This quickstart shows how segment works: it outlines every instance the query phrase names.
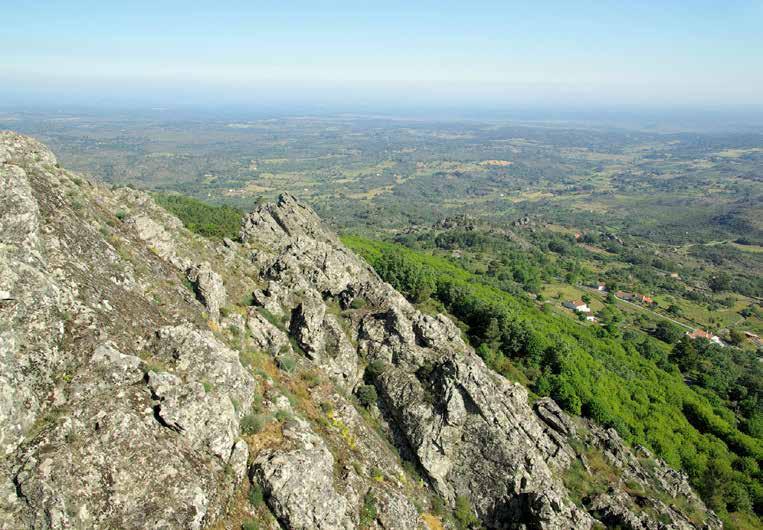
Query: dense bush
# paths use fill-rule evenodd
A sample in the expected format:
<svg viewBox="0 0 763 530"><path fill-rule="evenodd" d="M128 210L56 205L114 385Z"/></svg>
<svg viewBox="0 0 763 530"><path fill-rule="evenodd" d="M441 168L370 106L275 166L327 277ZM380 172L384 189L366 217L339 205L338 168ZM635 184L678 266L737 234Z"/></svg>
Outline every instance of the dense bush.
<svg viewBox="0 0 763 530"><path fill-rule="evenodd" d="M368 407L376 404L378 397L375 387L372 385L361 385L357 391L357 396L359 401L364 407Z"/></svg>

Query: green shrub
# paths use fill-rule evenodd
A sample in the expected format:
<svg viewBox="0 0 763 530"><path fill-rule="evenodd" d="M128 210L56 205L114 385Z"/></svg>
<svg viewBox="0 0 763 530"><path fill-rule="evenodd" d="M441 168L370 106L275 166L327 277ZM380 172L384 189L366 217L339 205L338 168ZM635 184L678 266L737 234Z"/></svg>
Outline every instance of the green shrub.
<svg viewBox="0 0 763 530"><path fill-rule="evenodd" d="M366 369L366 373L372 378L376 378L384 372L386 368L386 363L382 360L378 359L373 361L368 365Z"/></svg>
<svg viewBox="0 0 763 530"><path fill-rule="evenodd" d="M384 475L380 468L379 468L375 466L371 468L370 473L371 478L377 482L383 482L384 479Z"/></svg>
<svg viewBox="0 0 763 530"><path fill-rule="evenodd" d="M287 331L284 327L283 323L278 317L268 310L262 307L258 307L257 309L260 314L271 324L282 331Z"/></svg>
<svg viewBox="0 0 763 530"><path fill-rule="evenodd" d="M257 484L253 484L250 488L248 498L251 505L256 508L263 504L264 500L264 492L262 488Z"/></svg>
<svg viewBox="0 0 763 530"><path fill-rule="evenodd" d="M365 407L369 407L376 404L378 397L375 387L372 385L361 385L357 391L357 396L360 403Z"/></svg>
<svg viewBox="0 0 763 530"><path fill-rule="evenodd" d="M363 504L360 513L360 519L359 523L360 528L369 528L377 518L377 511L375 498L370 491L364 496Z"/></svg>
<svg viewBox="0 0 763 530"><path fill-rule="evenodd" d="M259 530L259 525L253 518L249 518L241 526L242 530Z"/></svg>
<svg viewBox="0 0 763 530"><path fill-rule="evenodd" d="M445 514L446 509L445 504L442 498L438 496L432 497L431 506L431 510L432 514L436 516L441 517Z"/></svg>
<svg viewBox="0 0 763 530"><path fill-rule="evenodd" d="M402 460L402 466L406 473L411 477L417 482L421 480L421 476L417 468L416 464L408 460Z"/></svg>
<svg viewBox="0 0 763 530"><path fill-rule="evenodd" d="M310 388L314 388L320 385L321 381L320 374L315 371L311 371L301 372L300 377L306 384Z"/></svg>
<svg viewBox="0 0 763 530"><path fill-rule="evenodd" d="M276 360L278 367L282 370L286 372L293 372L296 366L296 360L293 356L287 355L279 355Z"/></svg>
<svg viewBox="0 0 763 530"><path fill-rule="evenodd" d="M353 309L362 309L366 307L367 306L367 302L365 298L361 297L355 297L350 304L350 308Z"/></svg>
<svg viewBox="0 0 763 530"><path fill-rule="evenodd" d="M555 378L551 393L554 400L565 410L574 414L579 415L581 414L582 406L582 402L574 387L572 385L567 379Z"/></svg>
<svg viewBox="0 0 763 530"><path fill-rule="evenodd" d="M534 392L540 396L548 396L551 392L551 383L546 375L542 375L537 378L533 387Z"/></svg>
<svg viewBox="0 0 763 530"><path fill-rule="evenodd" d="M458 496L456 499L456 504L454 512L454 516L458 529L466 530L478 526L479 522L475 514L468 498L464 496Z"/></svg>
<svg viewBox="0 0 763 530"><path fill-rule="evenodd" d="M255 434L261 431L267 423L267 419L264 415L248 414L242 418L240 424L241 432L248 435Z"/></svg>
<svg viewBox="0 0 763 530"><path fill-rule="evenodd" d="M292 416L290 412L286 410L281 409L276 412L275 417L277 421L282 422L286 421L292 418Z"/></svg>

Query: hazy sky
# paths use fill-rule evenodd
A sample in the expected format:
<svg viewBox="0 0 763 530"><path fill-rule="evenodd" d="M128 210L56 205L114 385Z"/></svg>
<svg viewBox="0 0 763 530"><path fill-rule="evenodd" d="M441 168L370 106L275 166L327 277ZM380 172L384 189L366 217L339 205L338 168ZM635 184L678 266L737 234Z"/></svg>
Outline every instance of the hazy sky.
<svg viewBox="0 0 763 530"><path fill-rule="evenodd" d="M281 100L372 101L409 99L424 102L532 104L685 104L692 105L763 104L763 1L719 1L683 0L599 2L571 1L401 1L353 2L289 1L166 1L0 0L0 97L10 101L46 97L59 100L103 98L184 102Z"/></svg>

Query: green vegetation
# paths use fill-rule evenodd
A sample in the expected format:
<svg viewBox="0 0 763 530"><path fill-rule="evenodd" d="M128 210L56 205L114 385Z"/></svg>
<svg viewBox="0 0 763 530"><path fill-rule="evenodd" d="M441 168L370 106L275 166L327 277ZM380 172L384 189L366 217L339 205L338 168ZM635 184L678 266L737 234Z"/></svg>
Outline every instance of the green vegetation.
<svg viewBox="0 0 763 530"><path fill-rule="evenodd" d="M262 487L257 484L253 484L250 488L248 496L249 501L252 506L256 508L260 506L264 503L264 493Z"/></svg>
<svg viewBox="0 0 763 530"><path fill-rule="evenodd" d="M293 372L296 366L296 359L291 355L286 354L282 354L276 357L276 362L279 368L287 372Z"/></svg>
<svg viewBox="0 0 763 530"><path fill-rule="evenodd" d="M350 304L350 308L356 310L365 308L367 305L367 301L362 297L355 297Z"/></svg>
<svg viewBox="0 0 763 530"><path fill-rule="evenodd" d="M386 367L386 363L382 360L378 359L373 361L368 365L366 369L366 373L369 377L374 378L382 374Z"/></svg>
<svg viewBox="0 0 763 530"><path fill-rule="evenodd" d="M479 528L479 521L474 513L474 511L468 498L464 496L458 496L456 499L455 509L453 514L458 528L461 530L468 530L472 528Z"/></svg>
<svg viewBox="0 0 763 530"><path fill-rule="evenodd" d="M673 344L679 341L684 334L682 329L668 321L664 320L658 322L654 331L654 336L659 339L669 344Z"/></svg>
<svg viewBox="0 0 763 530"><path fill-rule="evenodd" d="M289 420L292 419L292 415L289 411L282 409L281 409L277 411L275 415L275 419L279 422L284 422Z"/></svg>
<svg viewBox="0 0 763 530"><path fill-rule="evenodd" d="M369 407L376 404L378 398L376 390L373 385L361 385L357 391L357 395L358 399L362 406Z"/></svg>
<svg viewBox="0 0 763 530"><path fill-rule="evenodd" d="M434 278L429 274L425 268L418 266L414 263L404 259L402 255L394 252L383 252L374 264L377 271L384 279L413 302L422 302L432 294L435 288Z"/></svg>
<svg viewBox="0 0 763 530"><path fill-rule="evenodd" d="M175 194L157 193L154 197L157 203L178 217L189 230L205 237L222 239L223 238L237 239L241 223L242 212L238 209L223 205L219 206L214 206L186 196Z"/></svg>
<svg viewBox="0 0 763 530"><path fill-rule="evenodd" d="M744 417L745 410L731 410L725 395L716 393L727 391L731 383L721 377L722 367L706 386L688 387L680 370L701 369L691 367L692 353L680 350L690 343L682 339L672 354L658 341L642 332L632 330L623 334L613 318L610 326L593 327L582 325L568 316L544 310L529 297L496 287L491 278L475 274L445 258L388 243L347 236L342 241L373 264L384 263L379 274L388 272L389 263L403 263L405 274L391 277L398 282L411 278L414 285L402 285L404 293L414 293L421 277L430 278L434 286L432 295L441 306L461 321L478 352L493 369L509 377L519 371L538 394L551 395L569 412L585 415L604 425L614 427L629 443L639 443L651 448L671 465L683 468L709 505L723 516L736 511L760 512L763 507L763 489L759 467L763 454L763 445L758 431L759 419L758 395L759 372L751 374L758 383L731 379L744 392L754 395L746 406L752 414Z"/></svg>
<svg viewBox="0 0 763 530"><path fill-rule="evenodd" d="M248 435L256 434L262 430L267 422L268 418L265 416L257 414L248 414L241 419L240 426L242 433Z"/></svg>
<svg viewBox="0 0 763 530"><path fill-rule="evenodd" d="M361 508L359 526L361 528L369 528L376 519L377 515L376 501L373 493L369 491L364 497L363 504Z"/></svg>
<svg viewBox="0 0 763 530"><path fill-rule="evenodd" d="M283 319L280 319L275 315L264 307L257 307L257 311L270 323L282 331L286 331Z"/></svg>
<svg viewBox="0 0 763 530"><path fill-rule="evenodd" d="M258 530L261 528L260 527L256 520L252 518L248 519L242 523L242 530Z"/></svg>

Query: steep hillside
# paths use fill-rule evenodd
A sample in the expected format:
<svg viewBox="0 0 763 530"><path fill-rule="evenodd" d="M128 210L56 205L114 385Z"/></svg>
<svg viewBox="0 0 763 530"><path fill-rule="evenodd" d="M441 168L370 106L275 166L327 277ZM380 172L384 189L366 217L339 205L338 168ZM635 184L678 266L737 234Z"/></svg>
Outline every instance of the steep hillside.
<svg viewBox="0 0 763 530"><path fill-rule="evenodd" d="M372 263L378 273L422 307L448 312L455 316L483 360L498 373L531 387L537 397L550 396L567 412L585 416L614 429L631 444L644 446L689 475L691 483L711 506L735 528L759 527L755 513L760 513L762 496L759 467L763 454L760 438L745 432L744 418L735 414L741 395L755 405L761 377L756 356L751 355L744 370L733 365L731 360L744 359L743 353L728 346L714 351L685 337L668 353L654 347L655 338L629 330L623 331L609 315L616 315L613 303L602 304L601 323L591 324L552 309L559 302L530 298L490 275L471 272L467 260L404 248L397 244L347 236L342 241ZM710 390L713 381L729 381L742 372L748 385L726 402ZM691 352L701 368L703 386L695 383L677 368L683 351ZM714 366L714 358L726 361Z"/></svg>
<svg viewBox="0 0 763 530"><path fill-rule="evenodd" d="M422 314L326 230L311 210L287 195L246 215L237 241L208 239L193 233L141 191L104 188L59 168L52 152L34 140L11 133L0 133L0 490L0 528L388 528L582 528L605 526L637 529L719 527L720 523L691 490L684 476L643 451L629 450L615 432L567 415L548 397L530 405L526 389L488 369L446 316Z"/></svg>

